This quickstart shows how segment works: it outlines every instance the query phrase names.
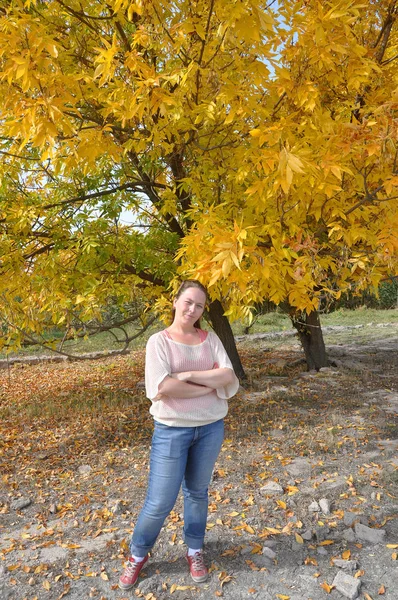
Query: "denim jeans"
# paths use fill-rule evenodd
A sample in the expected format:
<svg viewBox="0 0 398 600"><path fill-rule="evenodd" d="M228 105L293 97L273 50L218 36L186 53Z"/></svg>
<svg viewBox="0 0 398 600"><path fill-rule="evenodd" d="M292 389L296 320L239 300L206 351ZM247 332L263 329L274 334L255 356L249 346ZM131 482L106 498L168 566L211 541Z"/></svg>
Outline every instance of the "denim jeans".
<svg viewBox="0 0 398 600"><path fill-rule="evenodd" d="M130 546L131 554L143 558L153 547L165 520L174 506L181 486L184 498L184 541L192 549L202 548L205 533L208 509L208 488L214 465L223 442L224 424L222 419L207 425L196 427L170 427L155 421L150 458L150 468L147 495L134 530Z"/></svg>

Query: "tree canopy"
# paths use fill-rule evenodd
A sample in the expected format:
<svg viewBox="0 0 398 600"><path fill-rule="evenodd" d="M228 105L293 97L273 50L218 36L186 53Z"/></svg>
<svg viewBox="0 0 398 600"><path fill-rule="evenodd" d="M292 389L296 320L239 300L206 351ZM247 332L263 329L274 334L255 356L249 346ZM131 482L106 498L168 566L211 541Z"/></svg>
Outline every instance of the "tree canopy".
<svg viewBox="0 0 398 600"><path fill-rule="evenodd" d="M362 3L345 0L317 1L200 0L192 1L67 0L10 0L0 10L0 151L2 155L0 199L0 300L3 317L17 326L9 330L9 343L24 329L39 330L50 318L58 324L70 321L77 312L84 320L96 315L110 296L126 303L138 294L151 304L177 275L197 276L208 286L212 297L226 303L229 317L248 316L252 306L267 297L276 303L287 302L296 310L314 311L323 293L339 295L343 289L376 286L387 273L397 273L397 88L397 2L384 0ZM131 215L132 225L122 223L126 210Z"/></svg>

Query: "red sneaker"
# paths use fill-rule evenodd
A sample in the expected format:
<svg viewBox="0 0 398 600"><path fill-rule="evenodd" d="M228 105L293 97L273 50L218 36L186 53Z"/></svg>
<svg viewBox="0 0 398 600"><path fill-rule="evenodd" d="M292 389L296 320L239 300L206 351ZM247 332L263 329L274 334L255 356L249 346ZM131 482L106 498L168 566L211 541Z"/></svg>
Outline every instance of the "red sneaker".
<svg viewBox="0 0 398 600"><path fill-rule="evenodd" d="M128 560L123 573L119 579L119 588L123 590L128 590L133 587L137 580L140 572L143 567L148 559L148 554L143 560L139 562L135 562L131 556Z"/></svg>
<svg viewBox="0 0 398 600"><path fill-rule="evenodd" d="M202 550L198 550L193 556L186 555L187 560L189 565L191 577L197 583L206 581L208 577L208 570L204 563L203 552Z"/></svg>

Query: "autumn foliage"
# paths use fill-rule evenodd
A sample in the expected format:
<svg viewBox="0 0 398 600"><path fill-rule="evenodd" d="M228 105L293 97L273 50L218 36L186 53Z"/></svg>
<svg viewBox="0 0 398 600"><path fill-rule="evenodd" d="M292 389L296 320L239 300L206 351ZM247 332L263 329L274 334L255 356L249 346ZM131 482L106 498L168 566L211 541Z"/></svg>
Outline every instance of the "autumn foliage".
<svg viewBox="0 0 398 600"><path fill-rule="evenodd" d="M95 317L110 296L125 304L138 294L150 305L178 274L199 277L209 288L213 299L222 300L231 318L248 317L253 306L266 298L308 313L317 309L322 294L338 297L344 290L376 287L387 274L397 273L397 89L397 2L389 0L362 3L349 0L279 2L210 0L131 2L127 0L98 1L10 1L0 9L0 151L2 155L0 199L1 306L11 344L17 341L25 330L42 330L50 317L56 325L70 324L76 312L82 320ZM132 223L122 224L127 210Z"/></svg>

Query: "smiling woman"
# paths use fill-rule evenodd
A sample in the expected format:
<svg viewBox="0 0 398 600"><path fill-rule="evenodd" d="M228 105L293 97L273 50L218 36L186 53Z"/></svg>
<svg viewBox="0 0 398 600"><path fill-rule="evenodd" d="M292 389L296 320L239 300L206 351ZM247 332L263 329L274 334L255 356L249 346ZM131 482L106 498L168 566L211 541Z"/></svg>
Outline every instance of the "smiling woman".
<svg viewBox="0 0 398 600"><path fill-rule="evenodd" d="M150 411L156 422L152 441L148 490L145 502L137 521L130 546L131 555L119 580L119 588L129 590L136 582L140 571L146 561L166 518L174 506L182 483L184 498L184 539L188 546L187 559L192 577L195 582L206 581L208 574L202 551L207 519L208 487L213 469L223 441L223 420L228 410L227 400L237 392L239 383L222 343L214 333L200 330L200 322L207 300L207 290L196 280L186 280L180 287L173 301L173 322L168 328L151 336L146 349L145 381L147 397L153 402Z"/></svg>

